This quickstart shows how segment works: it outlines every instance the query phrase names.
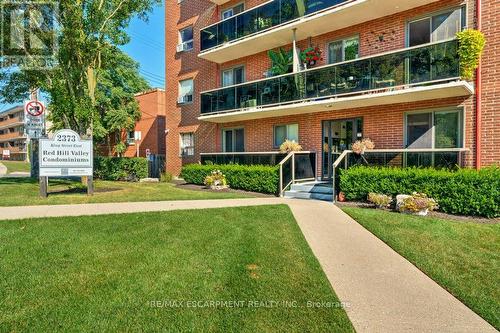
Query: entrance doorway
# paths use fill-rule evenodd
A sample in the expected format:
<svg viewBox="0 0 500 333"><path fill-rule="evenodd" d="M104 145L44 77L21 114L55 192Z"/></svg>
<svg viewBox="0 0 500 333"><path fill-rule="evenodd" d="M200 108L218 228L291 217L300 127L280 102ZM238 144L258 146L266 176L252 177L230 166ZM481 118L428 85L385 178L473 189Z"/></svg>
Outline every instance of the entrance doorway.
<svg viewBox="0 0 500 333"><path fill-rule="evenodd" d="M323 136L322 171L322 180L329 180L332 178L333 170L333 164L337 158L341 155L344 150L348 150L352 148L352 144L357 140L360 140L363 136L362 127L363 129L363 123L362 118L354 118L356 119L338 120L331 120L323 121L322 127Z"/></svg>

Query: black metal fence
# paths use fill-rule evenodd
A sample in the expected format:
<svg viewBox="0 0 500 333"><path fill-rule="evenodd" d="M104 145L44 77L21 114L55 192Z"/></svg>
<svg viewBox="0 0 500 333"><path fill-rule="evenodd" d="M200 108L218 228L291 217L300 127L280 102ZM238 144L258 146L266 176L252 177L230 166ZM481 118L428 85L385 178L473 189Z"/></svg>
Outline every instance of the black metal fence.
<svg viewBox="0 0 500 333"><path fill-rule="evenodd" d="M166 160L165 155L150 155L148 158L148 177L151 178L160 178L161 174L165 172L165 164Z"/></svg>

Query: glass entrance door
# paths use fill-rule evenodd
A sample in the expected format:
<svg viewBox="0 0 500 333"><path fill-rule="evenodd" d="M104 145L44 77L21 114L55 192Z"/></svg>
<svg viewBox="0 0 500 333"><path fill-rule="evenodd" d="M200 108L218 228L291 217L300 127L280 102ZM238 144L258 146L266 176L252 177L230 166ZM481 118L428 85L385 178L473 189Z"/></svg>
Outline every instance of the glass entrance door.
<svg viewBox="0 0 500 333"><path fill-rule="evenodd" d="M362 130L362 118L355 118L357 119L341 120L333 120L323 121L323 142L322 165L322 178L327 180L332 178L333 168L333 164L337 158L341 155L344 150L348 150L352 148L352 144L357 140L361 139L363 135Z"/></svg>

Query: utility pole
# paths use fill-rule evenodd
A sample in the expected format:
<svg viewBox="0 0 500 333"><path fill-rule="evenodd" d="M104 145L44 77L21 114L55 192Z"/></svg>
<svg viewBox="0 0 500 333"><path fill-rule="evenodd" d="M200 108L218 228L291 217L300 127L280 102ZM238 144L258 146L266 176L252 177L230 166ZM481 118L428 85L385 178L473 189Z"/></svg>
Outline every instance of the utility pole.
<svg viewBox="0 0 500 333"><path fill-rule="evenodd" d="M30 153L30 166L31 164L30 173L31 178L39 178L39 138L37 137L34 138L30 137L28 132L28 141ZM30 101L38 101L38 89L33 89L30 94ZM45 128L43 128L41 135L45 135ZM46 115L42 115L43 117Z"/></svg>

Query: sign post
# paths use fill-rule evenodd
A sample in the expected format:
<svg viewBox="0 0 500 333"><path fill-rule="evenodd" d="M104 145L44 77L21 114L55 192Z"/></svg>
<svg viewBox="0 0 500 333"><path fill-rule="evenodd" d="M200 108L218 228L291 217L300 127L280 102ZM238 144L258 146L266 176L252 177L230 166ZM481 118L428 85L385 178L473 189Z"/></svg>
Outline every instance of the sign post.
<svg viewBox="0 0 500 333"><path fill-rule="evenodd" d="M38 177L38 141L45 133L45 105L43 102L36 100L25 101L24 108L24 124L26 133L29 139L31 171L31 177L35 178Z"/></svg>
<svg viewBox="0 0 500 333"><path fill-rule="evenodd" d="M47 177L75 176L88 177L87 190L87 195L93 195L93 145L92 140L82 140L78 134L72 130L66 129L55 132L53 139L40 139L39 156L40 194L43 198L47 196Z"/></svg>

